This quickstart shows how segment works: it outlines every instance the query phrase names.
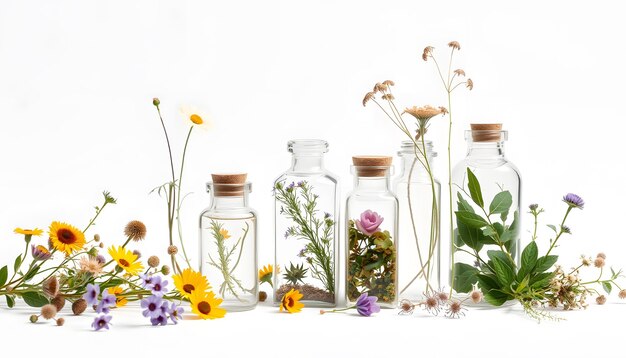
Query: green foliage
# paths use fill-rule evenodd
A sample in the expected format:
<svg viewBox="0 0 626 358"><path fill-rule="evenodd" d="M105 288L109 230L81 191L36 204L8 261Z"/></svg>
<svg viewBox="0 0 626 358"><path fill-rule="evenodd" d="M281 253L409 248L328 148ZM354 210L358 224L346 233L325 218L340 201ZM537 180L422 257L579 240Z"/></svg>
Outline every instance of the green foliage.
<svg viewBox="0 0 626 358"><path fill-rule="evenodd" d="M8 270L6 265L0 269L0 287L1 287L6 283L8 276Z"/></svg>
<svg viewBox="0 0 626 358"><path fill-rule="evenodd" d="M461 293L469 293L472 289L472 285L477 282L477 275L479 272L479 270L473 266L462 263L457 262L455 265L455 272L456 278L454 281L454 291Z"/></svg>
<svg viewBox="0 0 626 358"><path fill-rule="evenodd" d="M41 293L33 291L29 291L22 294L22 298L26 304L32 307L41 307L49 303L49 301L47 297Z"/></svg>
<svg viewBox="0 0 626 358"><path fill-rule="evenodd" d="M209 251L208 258L208 264L218 269L223 277L223 281L219 289L219 293L224 298L227 292L237 299L242 300L239 296L243 293L250 293L254 290L245 288L240 280L236 278L234 273L240 262L243 251L243 247L249 230L249 225L247 222L244 229L243 227L241 237L234 242L230 248L226 240L230 240L230 236L226 237L229 233L224 229L223 224L211 219L210 229L217 249L218 255L215 260ZM236 261L233 263L233 258Z"/></svg>
<svg viewBox="0 0 626 358"><path fill-rule="evenodd" d="M307 274L308 268L304 268L303 264L298 265L297 263L294 267L293 263L290 263L290 266L286 268L286 272L283 276L285 280L286 280L293 285L297 285L299 282L303 284Z"/></svg>
<svg viewBox="0 0 626 358"><path fill-rule="evenodd" d="M470 191L470 195L472 199L480 208L484 208L484 202L483 198L480 184L478 180L472 171L468 167L467 169L468 183L468 187Z"/></svg>
<svg viewBox="0 0 626 358"><path fill-rule="evenodd" d="M380 302L393 302L395 298L396 276L396 248L388 231L375 232L370 236L359 231L355 226L354 221L350 220L348 226L348 259L347 263L348 269L347 278L348 284L347 293L349 300L357 300L362 293L367 292L369 296L376 296Z"/></svg>

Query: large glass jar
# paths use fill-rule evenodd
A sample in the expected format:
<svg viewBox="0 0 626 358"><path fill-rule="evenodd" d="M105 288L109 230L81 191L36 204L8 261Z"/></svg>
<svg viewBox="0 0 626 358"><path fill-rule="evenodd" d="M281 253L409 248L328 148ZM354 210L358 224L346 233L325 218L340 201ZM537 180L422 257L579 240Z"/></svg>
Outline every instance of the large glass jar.
<svg viewBox="0 0 626 358"><path fill-rule="evenodd" d="M354 189L348 197L346 205L346 222L347 234L346 261L347 265L346 280L346 297L348 306L354 305L361 294L366 293L370 296L376 296L381 307L396 308L398 291L397 280L397 259L398 201L390 189L390 173L392 158L383 156L360 156L353 159Z"/></svg>
<svg viewBox="0 0 626 358"><path fill-rule="evenodd" d="M487 265L496 251L504 250L505 259L510 260L518 266L519 257L521 178L517 168L505 157L504 144L508 135L502 128L502 124L471 124L471 130L466 131L465 137L468 144L468 150L466 158L456 165L452 174L454 219L453 223L454 237L451 253L451 275L454 279L453 289L461 296L471 291L473 285L477 283L476 273ZM479 223L487 221L491 225L485 226ZM460 212L469 219L460 219Z"/></svg>
<svg viewBox="0 0 626 358"><path fill-rule="evenodd" d="M228 311L241 311L254 309L258 302L257 240L256 235L257 215L248 205L248 195L252 185L246 181L247 174L212 174L212 182L207 183L207 190L211 195L211 205L200 216L200 272L205 275L216 293L224 300L222 307Z"/></svg>
<svg viewBox="0 0 626 358"><path fill-rule="evenodd" d="M441 183L431 174L434 169L433 160L437 153L433 151L432 141L416 142L403 140L401 149L398 153L402 160L400 173L394 182L394 190L399 202L399 229L398 242L402 249L398 254L399 293L401 298L412 300L419 300L426 293L440 290L440 199Z"/></svg>
<svg viewBox="0 0 626 358"><path fill-rule="evenodd" d="M324 168L323 157L328 150L328 142L321 140L293 140L288 142L288 151L292 153L291 167L274 182L275 210L275 248L274 303L278 305L284 294L293 289L298 290L303 296L302 300L308 307L335 307L337 300L337 269L339 204L338 179Z"/></svg>

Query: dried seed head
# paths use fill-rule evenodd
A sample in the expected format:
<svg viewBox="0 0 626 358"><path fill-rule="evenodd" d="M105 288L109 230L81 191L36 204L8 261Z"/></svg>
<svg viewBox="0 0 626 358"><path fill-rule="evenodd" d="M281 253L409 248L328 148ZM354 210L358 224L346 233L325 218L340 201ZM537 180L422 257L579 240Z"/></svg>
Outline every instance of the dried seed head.
<svg viewBox="0 0 626 358"><path fill-rule="evenodd" d="M384 85L389 86L395 86L395 82L391 80L385 80L383 83Z"/></svg>
<svg viewBox="0 0 626 358"><path fill-rule="evenodd" d="M29 319L31 323L36 323L38 320L38 315L33 314L33 315L30 316Z"/></svg>
<svg viewBox="0 0 626 358"><path fill-rule="evenodd" d="M427 61L429 56L432 56L432 52L434 49L434 47L430 46L426 46L423 51L422 58L424 61Z"/></svg>
<svg viewBox="0 0 626 358"><path fill-rule="evenodd" d="M581 264L586 267L592 266L591 265L591 258L588 258L583 255L581 257Z"/></svg>
<svg viewBox="0 0 626 358"><path fill-rule="evenodd" d="M368 92L364 97L362 103L364 107L365 107L367 103L375 97L375 92Z"/></svg>
<svg viewBox="0 0 626 358"><path fill-rule="evenodd" d="M161 273L164 275L169 275L170 273L170 267L166 265L163 265L161 268Z"/></svg>
<svg viewBox="0 0 626 358"><path fill-rule="evenodd" d="M466 86L469 90L473 90L474 84L473 86L473 82L469 77L466 82Z"/></svg>
<svg viewBox="0 0 626 358"><path fill-rule="evenodd" d="M448 46L456 50L460 50L461 48L459 42L455 41L452 41L448 43Z"/></svg>
<svg viewBox="0 0 626 358"><path fill-rule="evenodd" d="M457 76L465 76L465 74L464 70L460 69L457 69L453 71Z"/></svg>
<svg viewBox="0 0 626 358"><path fill-rule="evenodd" d="M137 259L141 258L141 252L138 250L133 250L132 253L137 256Z"/></svg>
<svg viewBox="0 0 626 358"><path fill-rule="evenodd" d="M58 318L56 321L57 326L63 326L65 322L64 318Z"/></svg>
<svg viewBox="0 0 626 358"><path fill-rule="evenodd" d="M446 292L440 291L442 292L437 292L436 296L440 302L444 302L448 301L449 297L449 296Z"/></svg>
<svg viewBox="0 0 626 358"><path fill-rule="evenodd" d="M441 112L442 115L445 115L449 113L449 111L447 110L448 109L442 106L440 106L438 107Z"/></svg>
<svg viewBox="0 0 626 358"><path fill-rule="evenodd" d="M450 303L446 312L447 316L451 318L458 318L462 315L464 315L462 303L459 301L454 301Z"/></svg>
<svg viewBox="0 0 626 358"><path fill-rule="evenodd" d="M395 99L395 98L392 94L388 93L389 94L385 94L380 97L384 100L386 100L391 101Z"/></svg>
<svg viewBox="0 0 626 358"><path fill-rule="evenodd" d="M51 304L53 304L56 308L58 313L59 312L63 309L63 308L65 304L65 298L62 296L58 295L51 300Z"/></svg>
<svg viewBox="0 0 626 358"><path fill-rule="evenodd" d="M414 304L410 301L406 299L403 299L400 303L399 308L400 306L401 312L400 310L399 314L412 314L415 308L415 304Z"/></svg>
<svg viewBox="0 0 626 358"><path fill-rule="evenodd" d="M413 116L420 121L426 121L433 117L442 113L441 107L437 108L428 105L421 107L414 106L411 108L406 108L403 113L407 113Z"/></svg>
<svg viewBox="0 0 626 358"><path fill-rule="evenodd" d="M85 300L81 298L72 303L72 310L74 314L75 315L79 315L83 313L86 309L87 308L87 304Z"/></svg>
<svg viewBox="0 0 626 358"><path fill-rule="evenodd" d="M168 254L171 255L176 255L178 252L178 250L176 246L174 245L170 245L167 250Z"/></svg>
<svg viewBox="0 0 626 358"><path fill-rule="evenodd" d="M100 240L100 236L99 234L95 234L94 236L94 240L95 242L99 242Z"/></svg>
<svg viewBox="0 0 626 358"><path fill-rule="evenodd" d="M599 258L606 259L606 254L602 252L601 252L597 254L598 259Z"/></svg>
<svg viewBox="0 0 626 358"><path fill-rule="evenodd" d="M267 298L267 293L264 291L260 291L259 294L259 301L261 302L265 302Z"/></svg>
<svg viewBox="0 0 626 358"><path fill-rule="evenodd" d="M374 94L375 93L379 92L383 93L387 90L388 86L382 83L376 83L373 89Z"/></svg>
<svg viewBox="0 0 626 358"><path fill-rule="evenodd" d="M594 266L597 268L601 268L605 266L605 259L599 256L594 260Z"/></svg>
<svg viewBox="0 0 626 358"><path fill-rule="evenodd" d="M626 289L623 289L619 291L618 296L621 299L626 299Z"/></svg>
<svg viewBox="0 0 626 358"><path fill-rule="evenodd" d="M59 292L59 284L58 280L56 276L53 276L49 278L42 284L42 287L43 293L52 298L57 296Z"/></svg>
<svg viewBox="0 0 626 358"><path fill-rule="evenodd" d="M603 305L605 304L607 300L606 296L602 295L601 295L596 298L596 303L599 305Z"/></svg>
<svg viewBox="0 0 626 358"><path fill-rule="evenodd" d="M147 231L146 226L142 222L137 220L134 220L129 222L126 226L124 230L124 234L129 238L136 242L144 239L146 235Z"/></svg>
<svg viewBox="0 0 626 358"><path fill-rule="evenodd" d="M104 245L101 241L99 245L97 245L101 248L104 248Z"/></svg>
<svg viewBox="0 0 626 358"><path fill-rule="evenodd" d="M150 256L147 262L150 267L154 268L158 267L160 263L160 259L156 256Z"/></svg>
<svg viewBox="0 0 626 358"><path fill-rule="evenodd" d="M41 316L45 319L49 320L55 317L57 313L57 311L56 307L52 304L45 304L41 309Z"/></svg>

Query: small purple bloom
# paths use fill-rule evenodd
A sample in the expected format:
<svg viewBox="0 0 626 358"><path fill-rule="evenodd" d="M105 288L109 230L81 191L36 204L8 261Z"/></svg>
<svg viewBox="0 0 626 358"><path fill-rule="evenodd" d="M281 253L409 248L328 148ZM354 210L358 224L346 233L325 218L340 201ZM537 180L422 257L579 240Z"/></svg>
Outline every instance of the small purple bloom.
<svg viewBox="0 0 626 358"><path fill-rule="evenodd" d="M106 262L106 260L104 256L99 254L99 255L96 256L96 261L101 264L104 265Z"/></svg>
<svg viewBox="0 0 626 358"><path fill-rule="evenodd" d="M147 274L141 274L139 275L142 281L141 285L145 288L151 289L152 287L152 283L154 278L151 275Z"/></svg>
<svg viewBox="0 0 626 358"><path fill-rule="evenodd" d="M168 281L166 280L162 280L160 276L154 276L156 277L152 277L151 284L150 284L152 292L153 295L162 297L168 290L166 287L168 285Z"/></svg>
<svg viewBox="0 0 626 358"><path fill-rule="evenodd" d="M99 304L97 305L96 310L97 313L102 313L107 314L110 312L110 308L116 305L116 296L113 294L111 294L106 290L102 292L102 298Z"/></svg>
<svg viewBox="0 0 626 358"><path fill-rule="evenodd" d="M92 285L94 284L88 284L86 288L86 292L83 296L83 299L85 299L88 305L94 305L98 304L98 297L100 293L100 288L98 284Z"/></svg>
<svg viewBox="0 0 626 358"><path fill-rule="evenodd" d="M39 261L44 261L50 259L52 256L51 252L47 249L44 246L31 244L31 252L34 259L34 260Z"/></svg>
<svg viewBox="0 0 626 358"><path fill-rule="evenodd" d="M99 315L101 316L95 318L92 324L92 327L97 331L101 329L107 329L107 331L110 327L109 326L112 316L106 315Z"/></svg>
<svg viewBox="0 0 626 358"><path fill-rule="evenodd" d="M367 210L360 215L360 220L355 220L355 224L358 230L364 234L370 236L379 230L379 226L380 226L384 219L378 213Z"/></svg>
<svg viewBox="0 0 626 358"><path fill-rule="evenodd" d="M151 323L153 326L162 325L164 326L167 325L167 318L164 314L160 314L156 317L150 318Z"/></svg>
<svg viewBox="0 0 626 358"><path fill-rule="evenodd" d="M175 325L179 322L176 322L181 319L182 319L182 315L184 311L183 307L178 307L173 301L167 311L169 315L169 317Z"/></svg>
<svg viewBox="0 0 626 358"><path fill-rule="evenodd" d="M581 197L577 195L572 193L569 193L563 197L563 201L573 208L578 208L583 209L584 207L584 201Z"/></svg>
<svg viewBox="0 0 626 358"><path fill-rule="evenodd" d="M331 218L331 214L327 212L325 212L324 217L324 219L328 219Z"/></svg>
<svg viewBox="0 0 626 358"><path fill-rule="evenodd" d="M163 313L163 302L161 297L155 295L146 298L141 301L141 308L146 309L142 313L144 317L156 318Z"/></svg>
<svg viewBox="0 0 626 358"><path fill-rule="evenodd" d="M356 306L357 311L360 315L368 317L372 315L370 314L376 313L380 311L380 307L377 303L377 296L370 296L366 293L364 293L357 299Z"/></svg>

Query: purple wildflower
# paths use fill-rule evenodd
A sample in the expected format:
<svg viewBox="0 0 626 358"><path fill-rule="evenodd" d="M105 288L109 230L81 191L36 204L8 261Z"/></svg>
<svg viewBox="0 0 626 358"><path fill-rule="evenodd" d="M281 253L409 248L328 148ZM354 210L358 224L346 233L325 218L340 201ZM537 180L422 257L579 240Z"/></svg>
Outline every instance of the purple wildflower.
<svg viewBox="0 0 626 358"><path fill-rule="evenodd" d="M366 293L364 293L357 299L356 306L357 311L360 315L368 317L372 315L370 314L376 313L380 311L380 307L377 303L377 296L370 296Z"/></svg>
<svg viewBox="0 0 626 358"><path fill-rule="evenodd" d="M99 255L96 256L96 261L101 264L105 264L106 262L106 260L104 256L99 254Z"/></svg>
<svg viewBox="0 0 626 358"><path fill-rule="evenodd" d="M142 287L150 289L152 289L152 286L153 278L151 275L147 274L141 274L139 275L142 281L141 283Z"/></svg>
<svg viewBox="0 0 626 358"><path fill-rule="evenodd" d="M31 246L31 252L34 259L34 260L39 261L44 261L50 259L52 256L51 252L43 246L41 245L37 245L37 246L33 244Z"/></svg>
<svg viewBox="0 0 626 358"><path fill-rule="evenodd" d="M569 205L570 207L575 208L583 209L584 207L584 201L581 197L577 195L572 193L569 193L563 197L563 201Z"/></svg>
<svg viewBox="0 0 626 358"><path fill-rule="evenodd" d="M176 322L181 319L182 319L182 315L184 311L183 307L178 307L173 301L170 306L167 310L168 315L169 313L169 317L175 325L179 322Z"/></svg>
<svg viewBox="0 0 626 358"><path fill-rule="evenodd" d="M150 290L151 289L152 290L152 294L156 296L162 297L168 290L166 287L168 285L168 281L166 280L162 280L160 276L154 276L156 277L152 277Z"/></svg>
<svg viewBox="0 0 626 358"><path fill-rule="evenodd" d="M151 323L153 326L162 325L164 326L168 324L167 323L168 318L163 314L159 314L158 316L151 318L150 319Z"/></svg>
<svg viewBox="0 0 626 358"><path fill-rule="evenodd" d="M141 307L145 309L142 313L144 317L156 318L163 313L163 301L161 297L153 295L149 297L142 300L141 303Z"/></svg>
<svg viewBox="0 0 626 358"><path fill-rule="evenodd" d="M86 292L83 296L88 305L93 305L98 304L98 297L100 293L100 288L98 284L88 284L86 288Z"/></svg>
<svg viewBox="0 0 626 358"><path fill-rule="evenodd" d="M95 318L92 324L92 327L97 331L104 328L108 330L110 328L109 325L112 318L112 316L106 315L99 315L101 316Z"/></svg>
<svg viewBox="0 0 626 358"><path fill-rule="evenodd" d="M331 214L327 212L325 212L324 215L324 219L328 219L331 218Z"/></svg>
<svg viewBox="0 0 626 358"><path fill-rule="evenodd" d="M96 310L97 313L102 313L107 314L110 312L110 308L116 305L116 296L113 294L111 294L106 290L102 292L102 298L99 304L97 305Z"/></svg>

